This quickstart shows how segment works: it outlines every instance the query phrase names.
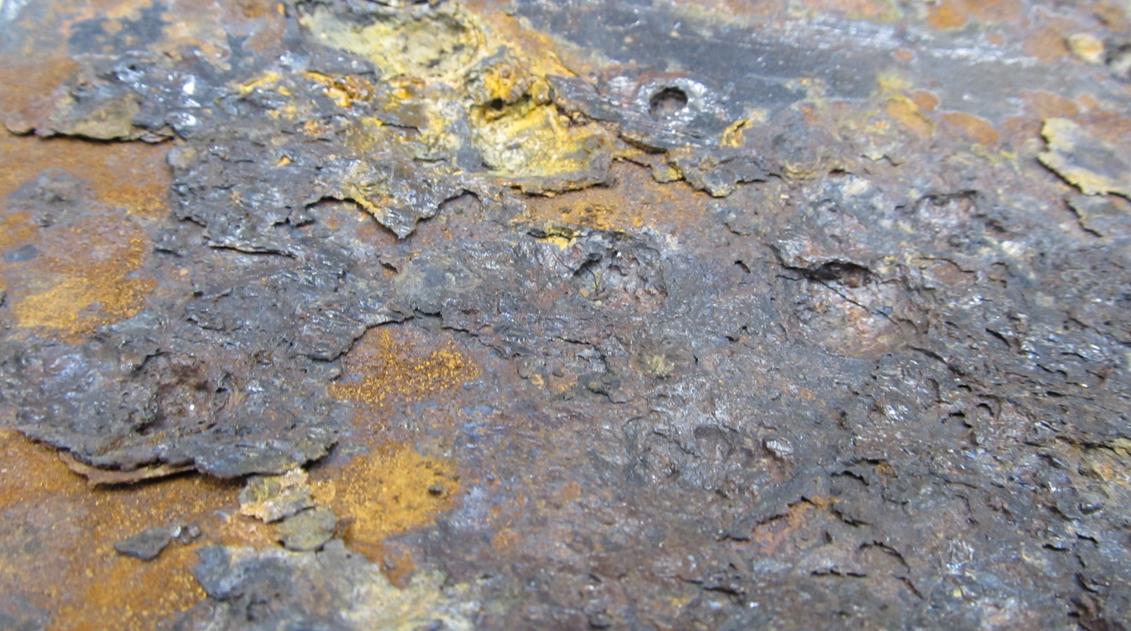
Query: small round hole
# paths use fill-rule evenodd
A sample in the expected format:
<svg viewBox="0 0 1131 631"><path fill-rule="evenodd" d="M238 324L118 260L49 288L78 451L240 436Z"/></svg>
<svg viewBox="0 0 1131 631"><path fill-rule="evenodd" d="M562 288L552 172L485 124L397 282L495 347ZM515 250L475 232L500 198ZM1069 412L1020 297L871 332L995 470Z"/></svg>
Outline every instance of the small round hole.
<svg viewBox="0 0 1131 631"><path fill-rule="evenodd" d="M665 87L653 95L650 100L650 114L654 119L659 120L665 119L674 115L686 107L689 101L687 94L682 89L675 87Z"/></svg>

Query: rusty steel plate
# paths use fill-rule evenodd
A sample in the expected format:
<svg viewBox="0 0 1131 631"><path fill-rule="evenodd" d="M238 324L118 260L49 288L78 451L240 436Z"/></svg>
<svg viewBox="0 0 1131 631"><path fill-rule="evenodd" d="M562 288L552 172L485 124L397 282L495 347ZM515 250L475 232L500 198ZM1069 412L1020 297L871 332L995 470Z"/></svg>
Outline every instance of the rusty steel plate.
<svg viewBox="0 0 1131 631"><path fill-rule="evenodd" d="M0 395L0 630L409 630L1084 629L1131 629L1131 5L1125 0L508 0L0 0Z"/></svg>

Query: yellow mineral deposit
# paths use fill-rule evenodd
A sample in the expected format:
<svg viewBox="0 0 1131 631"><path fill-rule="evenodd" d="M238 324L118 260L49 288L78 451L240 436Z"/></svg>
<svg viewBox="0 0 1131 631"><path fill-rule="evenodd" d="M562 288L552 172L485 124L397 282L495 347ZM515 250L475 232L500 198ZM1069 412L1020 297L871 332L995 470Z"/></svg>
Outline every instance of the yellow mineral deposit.
<svg viewBox="0 0 1131 631"><path fill-rule="evenodd" d="M1073 121L1065 118L1053 118L1045 121L1042 133L1048 143L1048 151L1039 155L1040 161L1059 174L1086 194L1091 195L1114 193L1131 198L1131 165L1122 159L1120 149Z"/></svg>
<svg viewBox="0 0 1131 631"><path fill-rule="evenodd" d="M382 72L383 79L401 75L439 77L460 71L476 59L484 43L482 32L463 9L454 3L445 5L437 11L419 14L405 13L376 19L367 25L342 21L327 8L317 7L310 11L301 13L300 22L323 44L352 52L370 59Z"/></svg>
<svg viewBox="0 0 1131 631"><path fill-rule="evenodd" d="M355 75L341 76L331 76L317 72L307 72L306 76L324 86L325 92L339 107L347 108L358 102L364 102L372 99L376 89L370 82L363 78Z"/></svg>
<svg viewBox="0 0 1131 631"><path fill-rule="evenodd" d="M526 74L521 68L526 65L517 57L488 66L472 79L470 115L475 144L482 154L484 161L496 175L514 179L542 177L581 172L590 168L596 158L611 151L611 138L604 128L592 123L578 125L562 114L552 102L550 85L545 78Z"/></svg>
<svg viewBox="0 0 1131 631"><path fill-rule="evenodd" d="M380 69L384 81L404 88L404 97L421 101L422 123L417 143L454 150L459 145L447 130L456 119L465 114L472 129L472 142L493 174L520 185L532 178L567 176L558 188L570 188L567 175L585 172L612 150L612 135L599 125L570 119L553 103L547 75L572 75L549 49L530 36L517 36L512 24L493 28L471 12L454 3L429 12L403 12L365 24L345 22L321 7L300 11L300 21L321 43L367 57ZM341 107L347 107L366 93L331 77L314 76ZM364 125L358 136L361 148L373 143L374 125ZM433 86L426 100L419 92L422 85Z"/></svg>

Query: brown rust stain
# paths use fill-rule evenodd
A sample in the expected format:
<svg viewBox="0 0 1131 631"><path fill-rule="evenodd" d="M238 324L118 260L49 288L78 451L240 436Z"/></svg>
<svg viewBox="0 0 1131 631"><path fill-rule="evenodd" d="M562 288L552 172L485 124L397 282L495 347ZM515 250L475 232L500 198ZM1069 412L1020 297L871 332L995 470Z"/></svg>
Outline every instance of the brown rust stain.
<svg viewBox="0 0 1131 631"><path fill-rule="evenodd" d="M983 23L997 23L1013 21L1020 17L1024 7L1020 0L943 0L930 8L927 21L929 25L939 29L958 29L964 27L970 19L976 19Z"/></svg>
<svg viewBox="0 0 1131 631"><path fill-rule="evenodd" d="M665 184L656 182L647 170L629 163L616 162L610 171L618 184L614 187L593 187L552 197L530 197L525 212L518 221L549 221L601 230L634 232L645 226L660 228L697 224L709 218L706 208L708 197L682 184Z"/></svg>
<svg viewBox="0 0 1131 631"><path fill-rule="evenodd" d="M63 138L49 139L16 136L0 131L0 160L5 166L0 172L0 211L5 207L4 198L47 168L62 168L89 186L97 201L126 210L128 214L148 219L162 218L170 211L169 190L172 178L165 158L170 145L153 145L142 143L102 143Z"/></svg>
<svg viewBox="0 0 1131 631"><path fill-rule="evenodd" d="M885 105L885 109L889 116L897 121L913 133L922 138L927 138L931 136L934 130L934 124L926 118L912 99L904 96L895 96L888 99Z"/></svg>
<svg viewBox="0 0 1131 631"><path fill-rule="evenodd" d="M0 283L10 293L11 311L20 327L47 333L69 343L77 343L101 327L137 315L157 282L137 275L148 259L151 243L141 224L163 217L169 211L168 194L170 175L165 162L166 148L135 143L105 144L66 139L44 139L0 135L0 155L6 167L0 174L0 221L6 229L0 240L0 249L7 250L33 244L41 255L29 262L0 263ZM78 198L70 201L92 207L91 215L70 226L39 227L11 195L48 169L60 169L79 181Z"/></svg>
<svg viewBox="0 0 1131 631"><path fill-rule="evenodd" d="M110 620L114 629L137 631L150 630L205 598L189 571L197 563L196 548L211 543L265 546L274 543L260 531L231 527L241 517L224 518L219 512L235 513L239 485L197 476L181 476L154 483L90 490L81 476L71 473L50 449L33 443L11 429L0 429L0 510L6 527L0 530L0 593L24 593L37 606L54 612L51 631L93 631L107 628ZM175 542L156 559L147 563L121 556L112 549L114 543L150 527L192 522L202 528L203 538L188 546Z"/></svg>
<svg viewBox="0 0 1131 631"><path fill-rule="evenodd" d="M994 145L998 142L1000 136L989 121L977 116L963 112L949 112L942 116L947 126L952 128L960 134L970 140L987 147Z"/></svg>
<svg viewBox="0 0 1131 631"><path fill-rule="evenodd" d="M790 506L787 514L759 525L753 530L750 540L758 547L761 554L768 556L779 554L784 547L791 545L795 536L798 532L812 527L813 523L822 512L832 504L831 500L818 497L810 500L803 500Z"/></svg>
<svg viewBox="0 0 1131 631"><path fill-rule="evenodd" d="M8 58L0 58L0 123L12 129L22 132L28 131L49 114L53 106L53 97L56 91L79 67L75 62L65 56L54 56L46 59L19 60Z"/></svg>
<svg viewBox="0 0 1131 631"><path fill-rule="evenodd" d="M895 21L902 15L898 3L890 0L805 0L805 6L811 10L824 14L839 14L851 19L885 22Z"/></svg>
<svg viewBox="0 0 1131 631"><path fill-rule="evenodd" d="M360 456L338 470L319 470L312 473L314 496L317 503L331 508L348 523L344 539L351 548L373 559L383 558L385 551L381 543L388 537L432 524L436 515L454 507L460 488L455 462L447 458L427 457L404 445L388 444L376 448L368 454Z"/></svg>
<svg viewBox="0 0 1131 631"><path fill-rule="evenodd" d="M20 327L46 332L69 344L77 344L102 327L134 316L144 308L146 298L158 284L153 278L136 278L132 276L144 263L151 246L145 231L133 224L86 220L60 234L46 235L39 243L46 256L33 272L36 278L26 279L18 264L0 266L0 275L11 287L23 279L22 287L12 289L13 299L12 311Z"/></svg>
<svg viewBox="0 0 1131 631"><path fill-rule="evenodd" d="M1057 17L1051 17L1045 11L1037 10L1038 21L1044 23L1043 27L1032 29L1032 34L1026 39L1022 46L1022 50L1028 55L1044 63L1051 63L1071 55L1071 52L1067 44L1066 37L1074 32L1076 24L1070 20Z"/></svg>
<svg viewBox="0 0 1131 631"><path fill-rule="evenodd" d="M1037 119L1043 120L1049 118L1074 118L1080 114L1080 106L1073 101L1047 91L1023 93L1022 97L1029 109Z"/></svg>
<svg viewBox="0 0 1131 631"><path fill-rule="evenodd" d="M478 365L451 340L437 346L429 343L416 334L408 333L398 337L388 330L373 330L362 337L343 361L345 380L330 386L329 393L336 398L357 401L374 407L399 402L413 402L439 396L479 377L481 371Z"/></svg>
<svg viewBox="0 0 1131 631"><path fill-rule="evenodd" d="M941 101L938 96L931 92L923 90L916 90L910 96L911 101L922 111L930 112L934 111Z"/></svg>

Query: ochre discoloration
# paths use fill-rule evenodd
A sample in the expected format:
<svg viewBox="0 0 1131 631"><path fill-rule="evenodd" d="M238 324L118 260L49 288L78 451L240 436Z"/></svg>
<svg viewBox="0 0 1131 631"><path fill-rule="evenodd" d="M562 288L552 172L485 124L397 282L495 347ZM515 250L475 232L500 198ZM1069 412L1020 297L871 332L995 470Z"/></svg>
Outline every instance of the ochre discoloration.
<svg viewBox="0 0 1131 631"><path fill-rule="evenodd" d="M902 15L898 3L891 0L806 0L805 4L809 9L823 13L840 14L849 19L866 20L880 22L891 22L896 20Z"/></svg>
<svg viewBox="0 0 1131 631"><path fill-rule="evenodd" d="M0 282L9 292L10 309L20 327L54 336L68 343L78 343L102 326L134 316L144 307L146 297L158 283L141 272L153 246L141 224L157 220L169 212L168 197L169 174L163 158L167 149L138 143L106 145L67 139L47 140L6 136L0 137L0 154L7 165L0 177L0 220L8 227L0 241L0 250L7 252L29 245L39 252L33 260L0 263ZM98 212L76 222L40 227L26 204L12 197L21 187L32 186L37 176L47 173L78 185L66 184L65 203L84 204L97 203Z"/></svg>
<svg viewBox="0 0 1131 631"><path fill-rule="evenodd" d="M454 462L446 458L426 457L404 445L386 445L355 459L339 470L314 473L314 495L317 503L332 508L339 517L348 520L345 542L352 548L378 560L382 555L381 542L388 537L431 524L437 514L453 507L459 493L460 485Z"/></svg>
<svg viewBox="0 0 1131 631"><path fill-rule="evenodd" d="M943 115L943 119L948 126L952 126L963 136L975 142L987 147L995 145L1000 137L988 120L963 112L951 112Z"/></svg>
<svg viewBox="0 0 1131 631"><path fill-rule="evenodd" d="M534 198L529 201L526 213L519 219L523 221L548 221L600 230L633 231L646 226L659 227L694 224L705 220L708 196L682 184L667 185L657 182L644 168L624 162L613 164L612 174L623 186L616 188L595 187L568 193L552 198Z"/></svg>
<svg viewBox="0 0 1131 631"><path fill-rule="evenodd" d="M345 359L345 380L330 386L331 396L361 402L371 406L381 406L399 402L411 402L438 397L479 376L480 368L451 340L437 348L411 341L398 340L389 330L371 331L361 339Z"/></svg>
<svg viewBox="0 0 1131 631"><path fill-rule="evenodd" d="M135 340L104 327L147 307L161 319L162 351L197 336L249 349L278 379L335 395L334 412L298 404L294 422L354 416L331 455L311 473L319 500L339 514L347 544L375 561L402 592L353 593L372 613L357 628L388 628L400 602L418 598L421 625L440 593L479 609L485 628L628 626L717 628L723 615L739 626L772 616L787 628L818 628L823 613L891 629L930 612L944 626L1055 627L1082 596L1082 625L1104 626L1092 613L1121 606L1077 571L1093 546L1108 555L1089 569L1116 574L1115 516L1124 517L1129 441L1109 439L1080 401L1105 401L1108 388L1074 389L1075 380L1101 385L1123 362L1119 355L1074 359L1063 348L1102 349L1121 322L1105 290L1125 280L1119 258L1092 246L1118 239L1080 232L1061 200L1083 197L1034 163L1049 119L1047 162L1085 192L1126 194L1100 166L1127 159L1118 141L1129 129L1109 69L1064 56L1066 34L1126 30L1126 11L1112 3L1058 4L1055 16L1018 0L769 0L673 0L606 32L606 20L633 3L516 3L505 12L487 0L419 3L291 2L316 38L374 61L380 80L305 50L298 36L279 47L286 9L272 0L91 0L78 9L48 0L67 25L43 46L63 50L82 19L110 18L87 27L126 34L147 7L166 12L146 53L194 74L206 65L231 71L226 104L263 117L236 118L230 134L176 139L177 146L252 167L227 181L178 168L178 187L206 189L252 215L294 208L255 232L279 234L295 257L231 252L219 235L242 216L220 212L205 225L169 218L164 147L0 137L0 277L13 355L38 338ZM2 430L0 480L0 590L30 593L61 629L156 628L204 596L187 571L203 543L275 546L267 526L234 514L234 487L188 477L92 492L40 449ZM322 256L344 260L335 290L309 288L356 323L359 295L387 301L408 323L343 334L342 358L286 374L283 352L237 327L184 323L184 302L218 287L251 287L270 265L300 275ZM399 179L427 165L457 183L432 217L401 242L361 213L276 184L289 173L310 173L339 158L389 166ZM624 145L613 115L552 93L550 76L579 76L605 98L671 75L703 82L721 107L712 125L689 123L696 146L648 153ZM768 173L715 199L682 181L676 157L705 148L720 155L750 152ZM611 299L571 301L596 289L602 264L634 284L647 250L664 276L667 308ZM470 271L468 295L516 298L512 303L445 298L442 324L411 310L436 284L415 265L448 256ZM201 544L174 544L151 564L123 558L109 549L114 540L183 518L205 530ZM794 230L813 236L825 261L860 260L849 278L786 268L767 251ZM0 97L0 108L32 119L71 69L27 62L28 83ZM84 186L79 204L9 196L52 166ZM996 411L985 445L975 403L1030 397L1024 432L1006 432ZM736 75L710 67L715 46L767 55ZM760 69L782 90L774 106L737 100ZM1069 452L1056 484L1074 496L1050 497L1043 481L1045 449ZM71 128L95 135L121 134L133 117L128 98L99 125ZM394 194L365 194L363 178L343 196L379 217ZM907 586L962 581L953 602L901 591ZM240 398L247 364L231 368L236 384L200 382ZM378 7L394 17L359 29L345 21ZM1051 76L1087 71L1070 89L1037 77L1047 61ZM1098 533L1050 551L1060 527ZM466 501L455 526L481 521L455 537L440 516ZM855 77L890 71L877 90L851 88ZM886 426L869 415L910 392ZM729 539L718 534L758 514L771 516ZM318 595L291 593L285 606L319 608ZM1081 172L1078 148L1111 150ZM592 47L584 50L533 29L532 22ZM1029 576L1025 567L1039 554L1062 557ZM954 436L936 433L947 414L962 418ZM1099 488L1108 507L1085 509L1087 491ZM793 433L784 450L764 442L769 432ZM540 275L557 258L570 262L561 277ZM928 206L957 195L961 209L946 212ZM509 355L510 333L535 341ZM895 52L868 38L894 32ZM989 499L978 496L987 471L995 474ZM465 496L457 471L480 478ZM292 151L299 144L334 147L323 154ZM1033 529L1018 556L1014 529ZM845 20L900 21L888 30ZM1121 197L1111 203L1112 224L1128 206ZM417 566L451 572L432 582ZM946 551L968 531L973 547ZM821 60L833 30L833 61ZM1032 56L1011 66L1023 44ZM273 292L247 304L271 306Z"/></svg>
<svg viewBox="0 0 1131 631"><path fill-rule="evenodd" d="M321 43L353 52L368 58L376 64L385 78L407 75L437 77L460 72L475 59L483 45L482 31L466 11L454 4L449 4L434 14L425 17L403 16L376 19L368 24L354 24L342 21L329 10L320 7L301 15L301 23L312 32Z"/></svg>
<svg viewBox="0 0 1131 631"><path fill-rule="evenodd" d="M888 99L885 105L885 109L889 116L897 121L917 136L924 138L930 137L934 131L934 124L924 116L913 100L903 96L895 96Z"/></svg>
<svg viewBox="0 0 1131 631"><path fill-rule="evenodd" d="M928 24L939 29L958 29L964 27L967 23L972 18L984 23L995 23L1012 21L1020 17L1024 6L1019 0L944 0L931 7L928 18Z"/></svg>
<svg viewBox="0 0 1131 631"><path fill-rule="evenodd" d="M1069 20L1050 16L1043 11L1038 11L1037 15L1042 17L1043 26L1037 29L1027 38L1023 45L1024 52L1042 62L1051 63L1071 55L1067 44L1066 37L1073 32L1076 24Z"/></svg>
<svg viewBox="0 0 1131 631"><path fill-rule="evenodd" d="M50 273L27 281L23 291L13 291L13 312L20 327L45 332L71 344L78 344L95 331L108 324L130 318L144 308L145 298L158 285L155 279L132 276L143 264L151 247L149 239L139 227L124 222L118 226L96 221L86 221L68 229L62 234L51 233L39 243L46 256L43 265ZM10 266L2 266L0 275L11 278L19 273Z"/></svg>
<svg viewBox="0 0 1131 631"><path fill-rule="evenodd" d="M313 71L306 73L307 77L323 85L327 96L334 100L339 107L347 108L358 102L363 102L371 100L375 92L374 86L367 80L356 75L338 76L330 76Z"/></svg>
<svg viewBox="0 0 1131 631"><path fill-rule="evenodd" d="M1038 91L1025 94L1024 99L1036 118L1043 120L1050 118L1074 118L1082 111L1078 103L1047 91Z"/></svg>
<svg viewBox="0 0 1131 631"><path fill-rule="evenodd" d="M161 482L92 490L55 457L53 450L34 444L10 429L0 429L0 509L5 527L0 530L0 593L27 594L36 605L56 612L51 631L98 631L112 620L114 628L129 631L147 631L196 604L205 595L189 572L197 561L195 550L202 544L220 542L235 545L274 545L270 537L252 527L238 527L232 523L245 518L224 516L235 512L238 485L195 476L176 477ZM188 546L175 542L156 559L147 563L115 553L112 544L152 526L191 522L203 529L203 539Z"/></svg>
<svg viewBox="0 0 1131 631"><path fill-rule="evenodd" d="M599 180L611 154L613 136L603 127L578 117L565 116L553 102L548 75L572 76L555 53L547 37L522 28L512 19L482 16L450 3L430 12L401 12L362 24L343 21L324 8L300 8L300 20L318 42L367 57L375 63L391 88L388 95L390 109L412 108L412 124L420 133L412 142L450 154L456 152L464 141L452 129L464 115L470 128L470 140L489 172L524 190L541 193L585 187ZM346 85L343 79L310 74L339 106L347 107L373 93L362 86ZM390 139L376 120L360 120L353 135L356 150L371 154ZM306 131L315 136L323 130L312 128Z"/></svg>
<svg viewBox="0 0 1131 631"><path fill-rule="evenodd" d="M611 140L603 128L594 124L580 124L561 114L551 100L551 88L544 78L527 74L523 69L527 64L517 58L493 65L482 71L473 83L474 104L470 110L476 146L482 153L485 162L495 174L509 178L533 178L585 171L591 167L596 157L609 153Z"/></svg>
<svg viewBox="0 0 1131 631"><path fill-rule="evenodd" d="M62 168L89 187L97 201L125 210L129 214L148 219L163 218L170 210L168 189L171 183L171 172L165 161L169 146L140 143L120 143L108 144L69 139L42 139L31 137L18 137L0 131L0 157L5 165L0 174L0 211L7 206L5 198L47 168Z"/></svg>

